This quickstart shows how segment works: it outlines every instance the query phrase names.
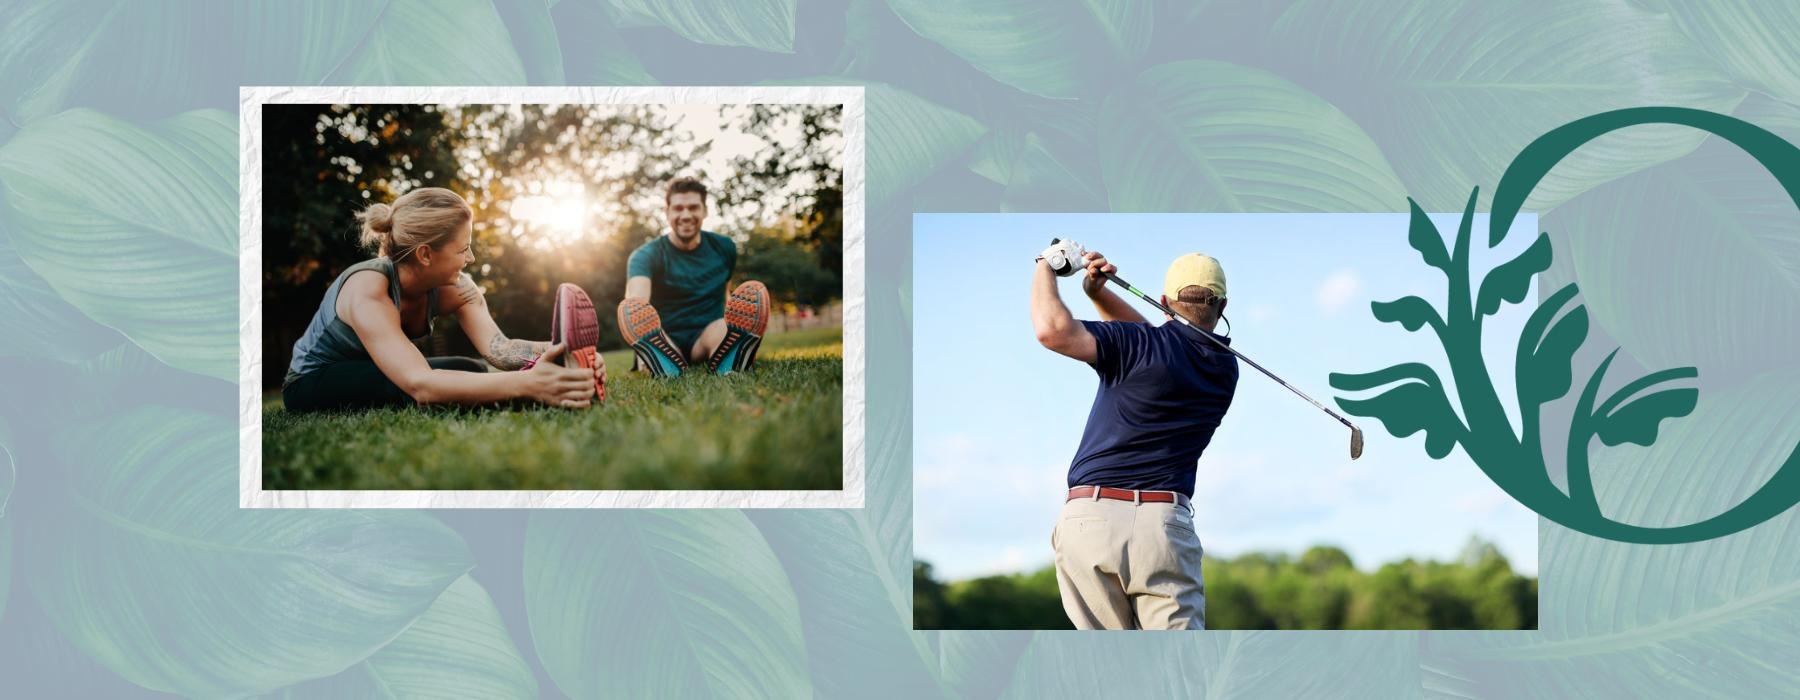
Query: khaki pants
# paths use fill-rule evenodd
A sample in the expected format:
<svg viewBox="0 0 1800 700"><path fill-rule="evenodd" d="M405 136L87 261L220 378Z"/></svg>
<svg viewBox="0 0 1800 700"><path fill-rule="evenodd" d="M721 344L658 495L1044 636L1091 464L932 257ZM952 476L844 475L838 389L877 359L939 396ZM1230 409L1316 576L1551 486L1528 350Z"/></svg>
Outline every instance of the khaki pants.
<svg viewBox="0 0 1800 700"><path fill-rule="evenodd" d="M1141 503L1104 499L1081 498L1066 502L1052 536L1059 587L1065 612L1078 629L1204 629L1204 592L1202 574L1202 548L1188 508L1171 503Z"/></svg>

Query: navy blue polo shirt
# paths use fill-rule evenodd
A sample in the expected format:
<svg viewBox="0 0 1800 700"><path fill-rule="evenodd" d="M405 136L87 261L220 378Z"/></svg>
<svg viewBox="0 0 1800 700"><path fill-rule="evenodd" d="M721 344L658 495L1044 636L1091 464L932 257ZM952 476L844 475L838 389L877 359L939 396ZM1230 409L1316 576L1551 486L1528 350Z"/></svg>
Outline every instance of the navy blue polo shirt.
<svg viewBox="0 0 1800 700"><path fill-rule="evenodd" d="M1198 460L1231 404L1239 374L1237 358L1174 320L1157 327L1146 323L1081 321L1097 343L1098 358L1091 364L1101 379L1079 447L1069 469L1068 486L1095 485L1132 489L1176 491L1192 497Z"/></svg>

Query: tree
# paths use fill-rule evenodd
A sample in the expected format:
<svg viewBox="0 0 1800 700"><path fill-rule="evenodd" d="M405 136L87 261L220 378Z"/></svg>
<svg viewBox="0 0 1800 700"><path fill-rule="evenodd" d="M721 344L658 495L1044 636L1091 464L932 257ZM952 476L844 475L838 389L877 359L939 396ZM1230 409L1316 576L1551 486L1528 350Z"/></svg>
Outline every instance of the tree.
<svg viewBox="0 0 1800 700"><path fill-rule="evenodd" d="M941 629L948 628L947 612L948 604L945 597L944 586L932 577L932 568L929 563L915 561L913 567L913 595L914 627L918 629Z"/></svg>
<svg viewBox="0 0 1800 700"><path fill-rule="evenodd" d="M756 231L742 247L737 276L741 279L756 279L764 281L774 298L779 302L812 307L821 306L841 297L840 276L830 274L819 267L813 255L799 242L764 231Z"/></svg>
<svg viewBox="0 0 1800 700"><path fill-rule="evenodd" d="M1282 553L1250 552L1232 559L1206 558L1202 564L1207 602L1207 627L1213 629L1535 629L1537 580L1516 574L1494 546L1474 538L1455 562L1421 562L1410 559L1386 564L1370 575L1354 568L1342 548L1315 545L1296 559ZM1061 609L1053 566L1030 573L992 576L943 584L932 579L930 564L914 562L915 625L922 629L1066 629L1070 624Z"/></svg>
<svg viewBox="0 0 1800 700"><path fill-rule="evenodd" d="M721 208L737 208L752 212L752 219L769 223L784 217L792 219L820 269L841 280L843 210L841 105L751 105L738 119L738 129L762 139L765 147L754 156L733 159L735 176L722 190L719 197ZM798 143L788 143L777 134L798 126Z"/></svg>

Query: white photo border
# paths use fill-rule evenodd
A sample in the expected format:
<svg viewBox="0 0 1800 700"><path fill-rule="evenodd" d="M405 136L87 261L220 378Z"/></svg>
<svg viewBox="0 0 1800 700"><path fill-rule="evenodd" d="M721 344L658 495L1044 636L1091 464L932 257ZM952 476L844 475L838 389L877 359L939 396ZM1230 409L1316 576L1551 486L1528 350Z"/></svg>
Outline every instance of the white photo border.
<svg viewBox="0 0 1800 700"><path fill-rule="evenodd" d="M433 87L241 86L239 110L240 148L240 508L862 508L865 495L864 426L865 410L865 95L861 86L503 87ZM842 489L834 491L786 490L738 491L650 490L337 490L286 491L262 489L262 153L262 106L268 104L325 104L329 103L486 104L839 104L843 106L844 163L843 320Z"/></svg>

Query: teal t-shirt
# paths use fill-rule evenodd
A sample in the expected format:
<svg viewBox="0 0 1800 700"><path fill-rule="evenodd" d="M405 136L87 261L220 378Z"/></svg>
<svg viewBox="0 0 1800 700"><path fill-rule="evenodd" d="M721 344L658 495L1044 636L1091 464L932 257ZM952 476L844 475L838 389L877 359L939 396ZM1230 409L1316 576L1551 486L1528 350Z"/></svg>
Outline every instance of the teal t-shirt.
<svg viewBox="0 0 1800 700"><path fill-rule="evenodd" d="M665 331L676 345L684 350L689 349L708 324L723 317L727 284L734 270L738 255L737 246L728 236L702 230L699 247L691 251L679 250L665 234L638 246L628 259L628 277L648 277L652 280L651 302L660 316Z"/></svg>

